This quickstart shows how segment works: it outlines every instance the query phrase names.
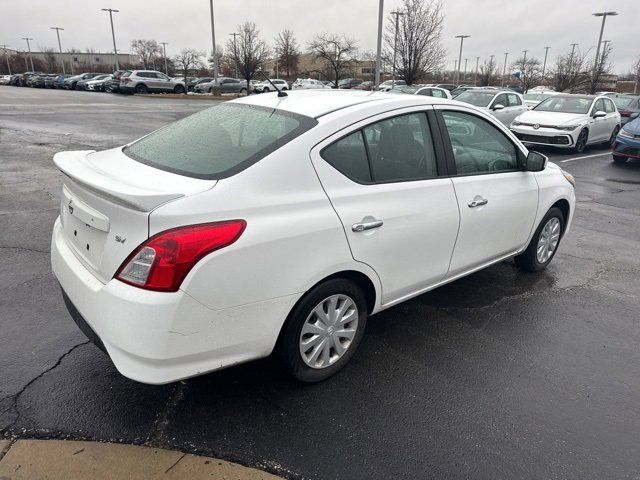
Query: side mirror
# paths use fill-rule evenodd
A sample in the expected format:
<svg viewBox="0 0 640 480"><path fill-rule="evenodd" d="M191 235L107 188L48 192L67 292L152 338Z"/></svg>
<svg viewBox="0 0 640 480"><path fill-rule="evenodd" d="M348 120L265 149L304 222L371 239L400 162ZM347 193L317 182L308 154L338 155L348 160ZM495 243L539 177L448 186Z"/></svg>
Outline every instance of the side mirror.
<svg viewBox="0 0 640 480"><path fill-rule="evenodd" d="M546 156L538 152L533 151L529 151L526 160L524 167L524 171L537 172L542 171L545 169L548 159Z"/></svg>
<svg viewBox="0 0 640 480"><path fill-rule="evenodd" d="M601 118L606 116L608 114L604 111L597 111L593 114L593 118Z"/></svg>
<svg viewBox="0 0 640 480"><path fill-rule="evenodd" d="M500 104L497 104L492 107L492 110L497 111L497 110L501 110L505 108L504 105Z"/></svg>

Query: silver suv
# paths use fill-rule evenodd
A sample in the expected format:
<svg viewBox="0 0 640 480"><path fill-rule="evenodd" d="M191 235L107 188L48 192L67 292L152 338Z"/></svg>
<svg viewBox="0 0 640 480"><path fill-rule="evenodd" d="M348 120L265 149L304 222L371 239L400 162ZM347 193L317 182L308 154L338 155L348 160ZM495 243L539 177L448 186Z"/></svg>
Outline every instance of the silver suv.
<svg viewBox="0 0 640 480"><path fill-rule="evenodd" d="M184 84L176 81L163 73L151 70L134 70L129 73L123 74L120 79L119 90L124 93L134 93L141 94L163 92L169 92L181 94L185 92Z"/></svg>
<svg viewBox="0 0 640 480"><path fill-rule="evenodd" d="M222 93L232 93L247 94L246 82L247 81L228 77L218 77L218 84L220 87ZM214 81L210 81L197 84L194 88L194 92L199 93L213 93Z"/></svg>

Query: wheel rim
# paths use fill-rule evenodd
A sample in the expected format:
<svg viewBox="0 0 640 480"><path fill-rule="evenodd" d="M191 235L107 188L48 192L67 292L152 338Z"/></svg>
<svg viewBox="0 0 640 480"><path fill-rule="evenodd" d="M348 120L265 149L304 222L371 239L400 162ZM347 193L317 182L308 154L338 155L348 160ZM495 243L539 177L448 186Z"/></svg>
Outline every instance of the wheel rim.
<svg viewBox="0 0 640 480"><path fill-rule="evenodd" d="M614 146L612 145L614 144L619 131L618 127L617 129L616 127L612 133L610 140L610 146Z"/></svg>
<svg viewBox="0 0 640 480"><path fill-rule="evenodd" d="M551 258L557 247L560 238L561 230L560 220L556 217L549 219L543 228L538 241L537 248L537 261L542 264L547 262Z"/></svg>
<svg viewBox="0 0 640 480"><path fill-rule="evenodd" d="M577 150L579 151L583 151L585 147L586 143L586 132L583 131L579 136L577 143Z"/></svg>
<svg viewBox="0 0 640 480"><path fill-rule="evenodd" d="M305 320L299 337L299 349L303 362L308 366L315 369L323 369L335 364L347 352L355 337L358 326L358 309L354 301L348 295L338 294L329 297L318 303Z"/></svg>

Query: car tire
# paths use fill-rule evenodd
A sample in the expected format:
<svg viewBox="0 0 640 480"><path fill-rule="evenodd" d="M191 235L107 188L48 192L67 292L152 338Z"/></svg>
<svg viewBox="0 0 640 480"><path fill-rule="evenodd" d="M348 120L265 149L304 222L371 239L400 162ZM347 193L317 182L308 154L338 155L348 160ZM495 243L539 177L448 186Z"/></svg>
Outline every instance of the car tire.
<svg viewBox="0 0 640 480"><path fill-rule="evenodd" d="M547 213L540 223L531 240L526 250L514 259L520 269L530 272L536 272L545 269L551 261L555 255L559 246L564 230L565 220L564 215L559 208L553 207Z"/></svg>
<svg viewBox="0 0 640 480"><path fill-rule="evenodd" d="M184 94L185 92L185 90L183 86L181 85L176 85L173 90L173 93L178 94Z"/></svg>
<svg viewBox="0 0 640 480"><path fill-rule="evenodd" d="M617 136L620 130L620 126L616 126L613 131L609 139L606 143L609 147L613 147L614 144Z"/></svg>
<svg viewBox="0 0 640 480"><path fill-rule="evenodd" d="M142 84L137 84L135 88L135 93L138 94L147 94L148 92L146 85Z"/></svg>
<svg viewBox="0 0 640 480"><path fill-rule="evenodd" d="M207 93L212 94L213 94L213 87L211 87L209 88Z"/></svg>
<svg viewBox="0 0 640 480"><path fill-rule="evenodd" d="M239 92L240 95L246 95L247 93L247 89L245 88L241 88Z"/></svg>
<svg viewBox="0 0 640 480"><path fill-rule="evenodd" d="M626 157L618 155L613 155L613 161L618 164L623 164L627 162L628 161L628 157Z"/></svg>
<svg viewBox="0 0 640 480"><path fill-rule="evenodd" d="M304 295L291 312L283 328L278 343L277 352L287 371L296 379L305 383L313 383L322 381L334 375L347 364L355 352L364 334L368 313L366 300L362 289L352 281L340 278L335 278L319 284ZM324 317L329 325L322 322L314 310L329 312L328 305L335 305L337 311L338 305L346 309L342 319L351 319L340 327L340 318L333 316ZM309 355L303 359L304 342L314 341L307 351ZM339 332L350 332L351 338L339 335ZM344 349L341 354L337 351L338 344ZM355 326L355 332L351 332L350 326ZM312 325L317 323L320 327ZM322 365L316 363L321 361Z"/></svg>
<svg viewBox="0 0 640 480"><path fill-rule="evenodd" d="M77 84L75 81L73 84L72 82L71 89L74 90L78 90Z"/></svg>
<svg viewBox="0 0 640 480"><path fill-rule="evenodd" d="M587 144L588 138L588 131L587 129L583 129L580 133L576 141L576 143L573 149L575 153L580 153L584 152L585 149Z"/></svg>
<svg viewBox="0 0 640 480"><path fill-rule="evenodd" d="M271 90L267 87L264 87L263 89L263 93L267 93Z"/></svg>

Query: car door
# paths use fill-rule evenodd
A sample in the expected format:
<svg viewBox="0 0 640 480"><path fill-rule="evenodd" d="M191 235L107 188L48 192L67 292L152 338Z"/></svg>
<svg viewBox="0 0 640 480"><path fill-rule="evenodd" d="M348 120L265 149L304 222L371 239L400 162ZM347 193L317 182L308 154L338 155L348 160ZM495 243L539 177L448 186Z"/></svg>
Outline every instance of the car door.
<svg viewBox="0 0 640 480"><path fill-rule="evenodd" d="M497 118L499 121L508 126L510 125L510 121L508 119L510 115L508 108L507 98L506 94L500 94L495 96L489 107L493 116ZM502 105L503 108L495 110L493 109L498 105Z"/></svg>
<svg viewBox="0 0 640 480"><path fill-rule="evenodd" d="M522 113L528 110L526 106L524 106L521 96L514 92L515 93L506 93L507 103L508 116L506 118L507 121L506 125L510 126L512 121L518 116Z"/></svg>
<svg viewBox="0 0 640 480"><path fill-rule="evenodd" d="M382 303L389 305L439 282L446 276L459 225L458 207L451 179L446 176L442 144L433 141L431 133L435 119L431 108L431 122L421 106L403 114L387 113L358 123L333 135L312 150L311 158L322 185L343 225L354 259L369 265L377 272L382 284Z"/></svg>
<svg viewBox="0 0 640 480"><path fill-rule="evenodd" d="M600 98L594 102L590 113L591 117L588 142L591 143L596 143L601 142L607 139L611 133L608 129L610 121L607 118L607 116L596 118L594 116L598 111L607 112L604 103L604 99Z"/></svg>
<svg viewBox="0 0 640 480"><path fill-rule="evenodd" d="M522 170L525 153L505 128L464 107L453 107L437 106L448 162L448 168L451 173L460 211L460 228L448 276L454 276L516 252L526 244L533 228L538 205L538 185L533 173Z"/></svg>
<svg viewBox="0 0 640 480"><path fill-rule="evenodd" d="M608 126L607 131L610 136L619 125L620 123L620 115L614 103L611 99L608 98L603 100L604 101L605 111L607 114L607 124Z"/></svg>
<svg viewBox="0 0 640 480"><path fill-rule="evenodd" d="M164 74L157 72L153 73L156 77L156 79L157 83L156 83L158 90L165 91L169 91L173 90L173 85L170 78Z"/></svg>

